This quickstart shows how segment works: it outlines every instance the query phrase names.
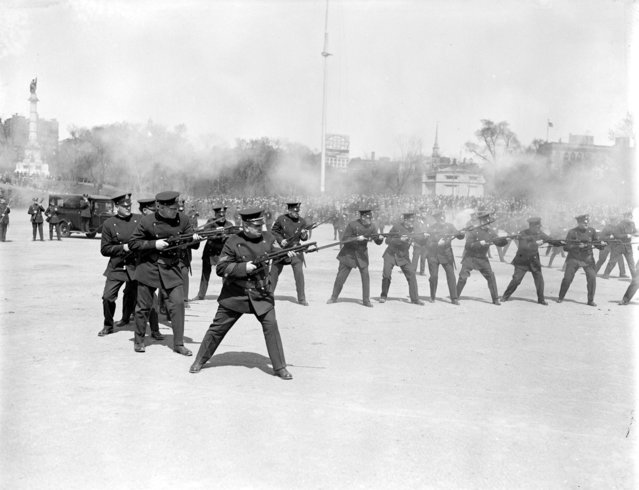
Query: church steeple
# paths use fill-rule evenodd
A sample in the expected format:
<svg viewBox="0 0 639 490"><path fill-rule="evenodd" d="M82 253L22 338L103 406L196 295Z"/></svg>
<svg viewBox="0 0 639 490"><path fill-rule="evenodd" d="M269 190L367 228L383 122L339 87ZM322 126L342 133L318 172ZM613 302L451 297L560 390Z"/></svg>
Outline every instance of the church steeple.
<svg viewBox="0 0 639 490"><path fill-rule="evenodd" d="M436 127L435 142L432 151L432 157L435 158L439 158L439 154L438 137L438 124L437 122Z"/></svg>

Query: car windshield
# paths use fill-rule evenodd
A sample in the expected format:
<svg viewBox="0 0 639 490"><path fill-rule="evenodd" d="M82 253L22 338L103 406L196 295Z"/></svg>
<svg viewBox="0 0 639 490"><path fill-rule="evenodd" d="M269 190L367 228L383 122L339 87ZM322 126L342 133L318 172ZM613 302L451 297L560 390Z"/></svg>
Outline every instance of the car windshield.
<svg viewBox="0 0 639 490"><path fill-rule="evenodd" d="M96 214L114 214L114 212L113 203L109 201L110 202L96 202L95 205L94 209Z"/></svg>

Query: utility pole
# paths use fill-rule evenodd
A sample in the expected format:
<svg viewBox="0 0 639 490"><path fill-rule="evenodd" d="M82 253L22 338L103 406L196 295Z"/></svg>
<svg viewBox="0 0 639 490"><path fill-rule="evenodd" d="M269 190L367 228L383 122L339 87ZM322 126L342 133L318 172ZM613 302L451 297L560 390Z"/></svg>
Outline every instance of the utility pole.
<svg viewBox="0 0 639 490"><path fill-rule="evenodd" d="M320 192L325 193L326 163L326 116L327 94L327 58L332 55L328 51L328 33L327 29L328 25L328 0L326 0L324 45L321 54L324 59L323 74L323 91L322 114L321 143L321 159Z"/></svg>

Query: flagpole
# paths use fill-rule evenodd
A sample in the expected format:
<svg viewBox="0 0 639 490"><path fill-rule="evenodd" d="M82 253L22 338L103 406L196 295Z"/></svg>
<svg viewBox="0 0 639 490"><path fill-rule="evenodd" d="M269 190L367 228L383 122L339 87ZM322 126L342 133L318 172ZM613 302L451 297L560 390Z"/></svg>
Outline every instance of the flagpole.
<svg viewBox="0 0 639 490"><path fill-rule="evenodd" d="M328 51L328 33L327 29L328 25L328 0L326 0L325 23L324 46L321 54L324 59L323 74L323 89L322 112L321 144L320 192L323 194L325 190L326 160L326 114L327 92L326 88L327 82L327 58L331 55Z"/></svg>

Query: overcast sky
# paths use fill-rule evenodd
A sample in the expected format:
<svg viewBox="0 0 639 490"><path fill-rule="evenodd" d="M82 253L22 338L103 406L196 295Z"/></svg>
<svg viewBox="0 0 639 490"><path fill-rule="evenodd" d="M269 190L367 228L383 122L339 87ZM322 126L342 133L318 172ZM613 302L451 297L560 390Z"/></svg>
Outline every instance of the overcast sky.
<svg viewBox="0 0 639 490"><path fill-rule="evenodd" d="M441 0L369 1L330 0L328 11L329 38L327 132L350 135L352 156L398 156L402 139L421 137L425 152L430 152L438 122L441 153L455 157L484 119L507 120L524 144L546 136L547 119L552 121L550 140L567 139L569 133L594 135L597 144L609 144L608 133L631 109L629 71L631 66L632 28L637 19L636 8L628 0ZM4 119L15 113L28 115L29 81L38 76L39 117L59 120L62 139L70 126L91 126L123 121L143 123L149 120L171 127L184 123L192 140L209 133L233 145L235 138L273 137L302 143L315 150L320 149L325 0L233 0L125 0L4 0L0 1L0 116Z"/></svg>

